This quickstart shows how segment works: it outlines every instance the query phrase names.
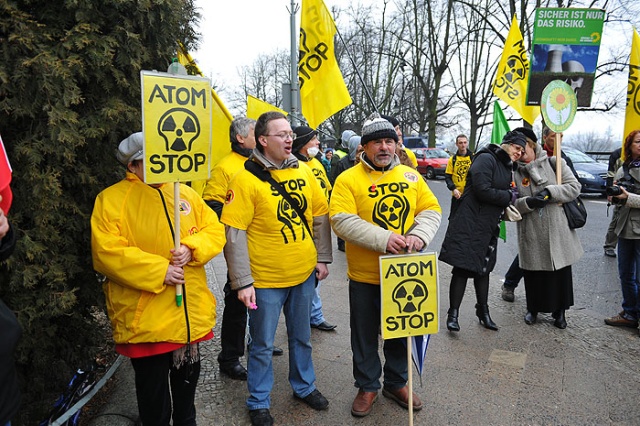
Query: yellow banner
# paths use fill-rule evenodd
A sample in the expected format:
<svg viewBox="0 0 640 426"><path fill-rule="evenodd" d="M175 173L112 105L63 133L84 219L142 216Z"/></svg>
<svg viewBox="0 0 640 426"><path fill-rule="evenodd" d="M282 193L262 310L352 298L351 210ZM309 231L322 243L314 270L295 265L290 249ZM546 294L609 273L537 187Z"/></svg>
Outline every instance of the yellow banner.
<svg viewBox="0 0 640 426"><path fill-rule="evenodd" d="M380 257L381 295L381 326L383 339L434 334L438 333L439 303L439 291L436 253L418 253L402 255L388 255Z"/></svg>
<svg viewBox="0 0 640 426"><path fill-rule="evenodd" d="M145 170L144 179L147 184L174 182L183 182L208 178L210 170L211 124L211 111L210 81L205 78L189 76L180 76L157 72L141 71L142 94Z"/></svg>
<svg viewBox="0 0 640 426"><path fill-rule="evenodd" d="M336 29L333 19L322 0L302 0L298 71L302 113L307 120L311 128L317 128L324 121L334 114L352 103L352 101L335 57L334 40Z"/></svg>
<svg viewBox="0 0 640 426"><path fill-rule="evenodd" d="M494 82L493 91L495 95L517 111L528 123L533 124L535 120L540 114L540 110L538 106L526 106L526 94L530 68L522 35L520 31L516 17L514 15L500 62L497 69L496 78Z"/></svg>
<svg viewBox="0 0 640 426"><path fill-rule="evenodd" d="M280 112L286 116L288 113L281 109L251 95L247 95L247 117L252 119L257 120L261 114L271 111L276 111Z"/></svg>
<svg viewBox="0 0 640 426"><path fill-rule="evenodd" d="M229 141L229 130L233 117L217 94L213 88L211 88L212 102L212 132L211 159L210 158L211 170L218 162L218 161L229 153L231 145ZM179 47L177 53L178 61L183 65L193 67L198 75L203 76L195 61L181 43L177 42ZM191 181L191 187L197 192L202 195L207 180Z"/></svg>
<svg viewBox="0 0 640 426"><path fill-rule="evenodd" d="M623 140L628 136L631 131L640 129L640 36L634 28L629 63L629 69L628 86L624 125ZM624 150L622 160L625 161Z"/></svg>

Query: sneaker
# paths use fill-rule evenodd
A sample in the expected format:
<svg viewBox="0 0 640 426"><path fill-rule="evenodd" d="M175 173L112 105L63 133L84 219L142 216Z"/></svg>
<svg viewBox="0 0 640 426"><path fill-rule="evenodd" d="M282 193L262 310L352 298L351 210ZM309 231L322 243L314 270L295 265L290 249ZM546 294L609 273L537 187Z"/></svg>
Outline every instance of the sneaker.
<svg viewBox="0 0 640 426"><path fill-rule="evenodd" d="M502 299L508 302L514 302L515 297L514 294L514 289L503 285L502 288Z"/></svg>
<svg viewBox="0 0 640 426"><path fill-rule="evenodd" d="M270 414L269 409L258 409L256 410L250 410L249 413L252 426L272 426L274 421L273 417Z"/></svg>
<svg viewBox="0 0 640 426"><path fill-rule="evenodd" d="M327 409L329 404L328 400L316 389L305 397L301 397L294 393L294 397L300 400L306 404L310 407L318 411Z"/></svg>
<svg viewBox="0 0 640 426"><path fill-rule="evenodd" d="M605 324L612 326L621 326L633 328L638 328L638 320L628 319L625 316L624 310L620 312L620 313L610 318L607 318L604 320Z"/></svg>
<svg viewBox="0 0 640 426"><path fill-rule="evenodd" d="M616 253L615 249L611 248L607 248L603 250L605 251L604 252L605 256L611 257L615 258L616 257Z"/></svg>

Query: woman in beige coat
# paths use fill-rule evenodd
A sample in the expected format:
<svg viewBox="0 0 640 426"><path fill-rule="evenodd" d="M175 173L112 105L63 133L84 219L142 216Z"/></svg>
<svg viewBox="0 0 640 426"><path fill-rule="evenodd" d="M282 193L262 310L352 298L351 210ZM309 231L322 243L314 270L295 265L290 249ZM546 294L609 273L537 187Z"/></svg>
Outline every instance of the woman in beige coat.
<svg viewBox="0 0 640 426"><path fill-rule="evenodd" d="M562 158L562 184L557 184L556 171L556 157L548 157L539 145L528 139L525 154L520 161L515 176L520 198L514 203L522 215L522 220L517 223L520 266L524 271L524 277L527 305L526 324L536 323L538 312L551 312L554 319L554 325L562 329L566 328L565 310L573 305L573 289L571 265L581 258L583 251L579 238L575 231L570 229L562 205L575 199L580 193L581 186Z"/></svg>

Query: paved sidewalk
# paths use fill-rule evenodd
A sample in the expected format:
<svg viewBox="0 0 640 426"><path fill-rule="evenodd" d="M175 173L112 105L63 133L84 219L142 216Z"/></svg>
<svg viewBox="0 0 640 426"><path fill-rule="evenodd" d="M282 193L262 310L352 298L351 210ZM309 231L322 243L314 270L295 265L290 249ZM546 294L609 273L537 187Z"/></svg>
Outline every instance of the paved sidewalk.
<svg viewBox="0 0 640 426"><path fill-rule="evenodd" d="M470 280L461 309L459 333L449 333L445 326L450 268L440 261L440 333L432 336L426 358L422 382L414 372L414 389L422 398L424 409L414 414L414 425L640 425L640 338L634 329L606 327L602 316L576 306L567 313L568 328L564 330L554 328L551 315L540 314L536 325L529 326L524 323L525 303L523 290L517 290L515 303L504 302L500 297L500 276L491 275L489 306L492 318L501 327L498 332L483 329L475 316L475 294ZM288 356L285 325L282 317L275 343L286 351L283 357L274 357L275 384L272 393L272 414L277 425L383 425L396 426L409 423L408 412L380 395L370 415L362 419L351 417L350 407L357 390L353 386L349 332L348 289L345 254L335 250L329 278L323 282L321 291L325 317L339 326L332 332L312 331L317 388L329 399L328 411L316 412L294 399L288 381ZM216 359L220 344L218 323L215 330L216 338L203 346L203 368L196 398L199 425L250 425L245 406L246 384L220 375ZM130 419L138 417L130 363L125 361L113 379L112 392L100 415L89 422L93 426L122 426L134 424ZM223 256L218 256L207 265L210 286L221 305L226 271ZM217 309L221 318L222 305Z"/></svg>

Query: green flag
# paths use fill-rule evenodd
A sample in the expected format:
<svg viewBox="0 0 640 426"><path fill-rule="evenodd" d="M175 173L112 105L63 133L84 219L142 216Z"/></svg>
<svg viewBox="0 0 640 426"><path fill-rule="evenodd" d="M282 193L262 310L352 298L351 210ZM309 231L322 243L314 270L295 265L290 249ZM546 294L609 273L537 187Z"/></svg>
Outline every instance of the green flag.
<svg viewBox="0 0 640 426"><path fill-rule="evenodd" d="M497 101L494 102L493 117L493 125L491 137L491 144L501 144L503 138L506 133L510 131L509 126L499 105ZM499 238L503 239L506 243L506 226L503 220L500 224L500 231Z"/></svg>

